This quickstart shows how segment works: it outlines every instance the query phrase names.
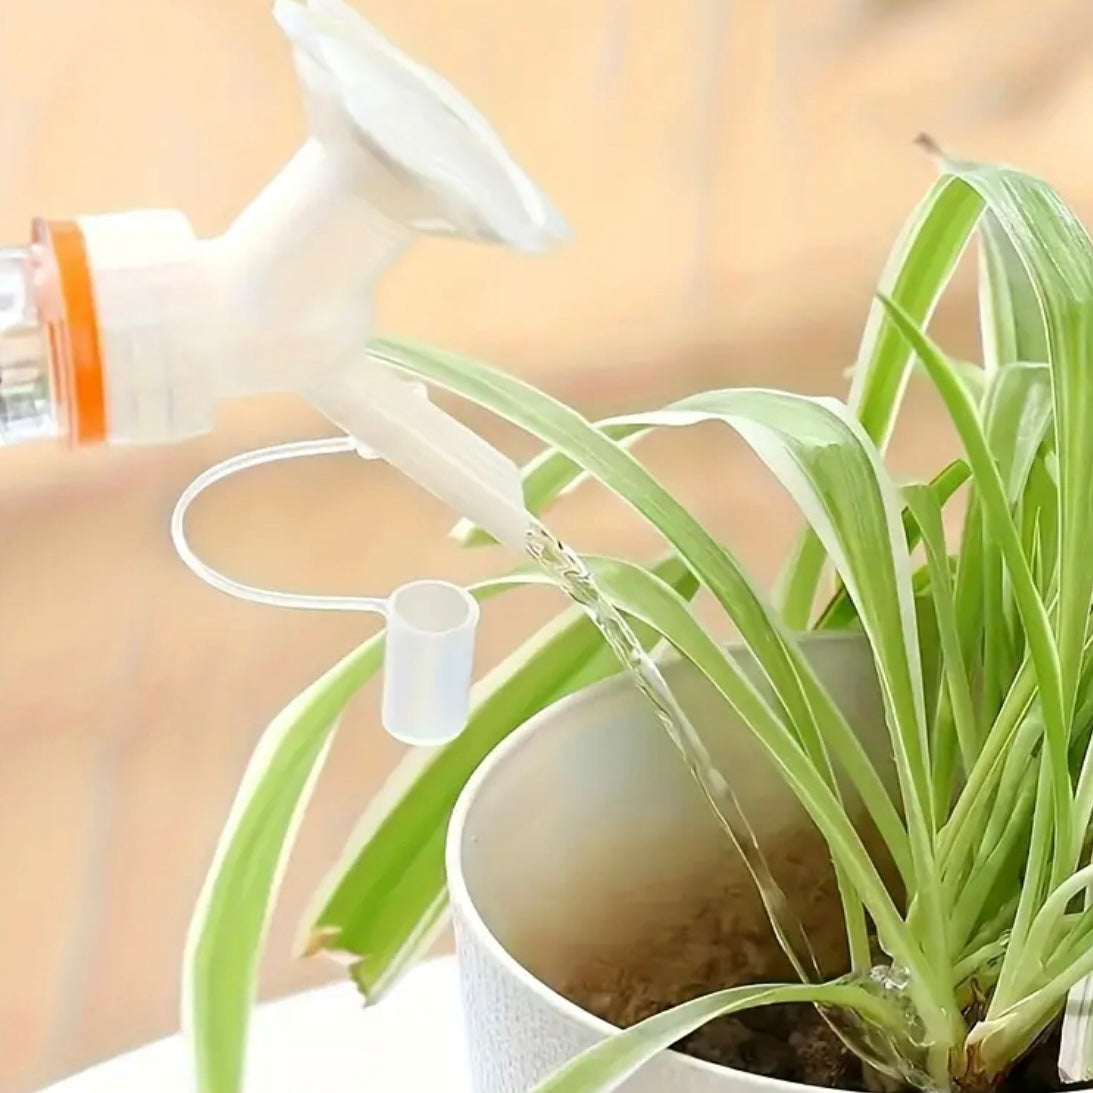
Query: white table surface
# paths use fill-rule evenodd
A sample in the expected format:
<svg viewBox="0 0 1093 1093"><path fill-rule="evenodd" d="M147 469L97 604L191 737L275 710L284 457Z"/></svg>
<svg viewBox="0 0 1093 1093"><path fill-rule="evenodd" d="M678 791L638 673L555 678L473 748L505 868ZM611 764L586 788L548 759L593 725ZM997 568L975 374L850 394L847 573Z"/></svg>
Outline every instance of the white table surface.
<svg viewBox="0 0 1093 1093"><path fill-rule="evenodd" d="M250 1093L468 1093L456 971L453 957L432 960L412 970L380 1004L366 1009L352 984L340 983L258 1006L252 1019L246 1089ZM181 1039L176 1035L107 1061L40 1091L49 1093L191 1093L188 1062Z"/></svg>

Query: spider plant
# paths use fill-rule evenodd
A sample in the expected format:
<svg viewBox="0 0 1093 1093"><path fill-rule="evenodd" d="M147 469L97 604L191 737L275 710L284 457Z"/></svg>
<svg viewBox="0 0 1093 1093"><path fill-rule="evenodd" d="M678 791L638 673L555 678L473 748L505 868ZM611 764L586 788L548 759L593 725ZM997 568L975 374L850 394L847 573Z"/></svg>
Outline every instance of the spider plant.
<svg viewBox="0 0 1093 1093"><path fill-rule="evenodd" d="M378 340L373 353L393 367L486 408L536 436L546 448L523 472L527 507L540 515L563 490L590 479L624 499L662 533L671 551L653 566L607 558L587 559L594 577L649 649L667 644L692 661L763 746L823 836L838 878L851 967L839 980L739 987L694 1000L633 1027L587 1051L540 1086L541 1093L590 1093L614 1088L653 1055L715 1016L761 1005L809 999L834 1016L873 1063L922 1089L989 1091L1059 1016L1068 993L1093 971L1093 909L1083 899L1093 876L1088 836L1093 811L1093 671L1089 627L1093 574L1093 247L1082 225L1046 183L1012 169L938 158L941 174L912 213L893 250L871 307L846 402L754 388L706 392L654 412L592 422L505 373L423 345ZM339 955L368 999L376 998L428 944L445 919L442 837L454 800L477 763L493 745L546 704L618 669L589 619L571 607L480 683L467 732L441 751L410 755L368 812L307 917L302 949ZM267 729L238 794L195 914L186 955L183 1006L201 1093L234 1093L239 1087L256 963L281 870L342 706L381 663L382 635L364 644L298 697ZM632 446L649 431L701 422L723 422L753 448L799 507L807 523L773 599L752 583L729 547L708 533L635 458ZM798 649L794 635L808 629L858 628L872 647L897 778L890 792ZM915 362L933 385L961 443L962 456L926 483L896 484L882 461ZM982 360L974 369L950 360L924 330L965 249L976 240ZM774 700L758 691L688 609L699 586L712 592L762 669ZM848 817L838 787L848 782L860 796L900 876L900 892L890 891ZM525 568L472 589L481 600L544 577ZM961 534L948 542L942 510L958 495L965 505ZM488 542L482 531L461 523L455 536L467 546ZM837 590L825 603L820 590L830 567Z"/></svg>

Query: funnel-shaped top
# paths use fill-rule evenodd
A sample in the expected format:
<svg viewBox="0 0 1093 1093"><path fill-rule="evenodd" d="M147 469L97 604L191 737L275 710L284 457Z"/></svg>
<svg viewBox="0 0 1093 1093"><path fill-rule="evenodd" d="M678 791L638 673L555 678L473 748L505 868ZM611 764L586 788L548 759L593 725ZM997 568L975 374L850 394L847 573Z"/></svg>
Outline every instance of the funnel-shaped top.
<svg viewBox="0 0 1093 1093"><path fill-rule="evenodd" d="M507 244L521 250L538 251L569 234L566 225L547 198L513 160L499 137L482 116L445 80L402 53L342 0L276 0L273 14L295 47L297 65L315 135L329 147L351 152L369 173L370 200L388 216L419 231L463 236Z"/></svg>

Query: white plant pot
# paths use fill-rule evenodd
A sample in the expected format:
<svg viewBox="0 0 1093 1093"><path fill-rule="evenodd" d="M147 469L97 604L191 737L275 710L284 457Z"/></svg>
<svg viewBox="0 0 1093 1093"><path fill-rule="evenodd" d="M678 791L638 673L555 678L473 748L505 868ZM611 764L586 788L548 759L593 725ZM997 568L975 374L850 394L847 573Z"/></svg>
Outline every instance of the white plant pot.
<svg viewBox="0 0 1093 1093"><path fill-rule="evenodd" d="M618 676L545 709L496 748L468 783L455 809L447 840L447 866L468 1038L473 1093L524 1093L574 1055L614 1030L552 989L590 959L628 950L662 924L678 924L698 880L719 870L750 895L754 888L665 733L626 678ZM786 845L809 822L745 727L728 719L707 683L689 665L677 662L665 669L669 681L732 783L744 810L764 845ZM889 768L883 713L870 653L862 637L846 635L809 636L802 647L881 769ZM709 1064L667 1051L620 1086L628 1093L790 1093L807 1087Z"/></svg>

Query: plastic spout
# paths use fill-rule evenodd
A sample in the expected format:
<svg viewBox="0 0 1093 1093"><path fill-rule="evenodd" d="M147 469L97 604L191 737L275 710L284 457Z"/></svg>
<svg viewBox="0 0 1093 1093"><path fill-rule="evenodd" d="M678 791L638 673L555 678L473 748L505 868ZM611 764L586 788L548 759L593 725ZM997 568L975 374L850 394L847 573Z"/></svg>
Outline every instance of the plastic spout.
<svg viewBox="0 0 1093 1093"><path fill-rule="evenodd" d="M429 402L420 386L397 377L384 365L362 354L310 387L305 394L316 408L354 437L364 439L363 456L379 456L461 514L485 528L498 541L522 553L532 519L524 504L519 468L514 463L463 424Z"/></svg>

